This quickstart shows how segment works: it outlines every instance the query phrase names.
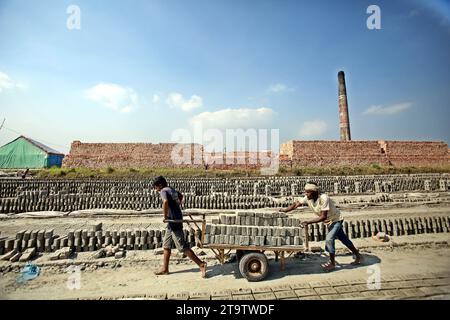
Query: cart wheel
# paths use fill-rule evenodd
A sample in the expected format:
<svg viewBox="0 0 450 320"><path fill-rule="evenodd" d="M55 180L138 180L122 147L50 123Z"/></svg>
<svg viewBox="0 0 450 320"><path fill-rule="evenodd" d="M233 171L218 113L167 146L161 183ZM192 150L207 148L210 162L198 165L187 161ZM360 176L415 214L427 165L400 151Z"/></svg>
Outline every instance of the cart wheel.
<svg viewBox="0 0 450 320"><path fill-rule="evenodd" d="M244 255L241 260L239 264L239 269L241 274L249 281L261 281L267 276L268 272L268 261L266 256L262 253L253 252Z"/></svg>

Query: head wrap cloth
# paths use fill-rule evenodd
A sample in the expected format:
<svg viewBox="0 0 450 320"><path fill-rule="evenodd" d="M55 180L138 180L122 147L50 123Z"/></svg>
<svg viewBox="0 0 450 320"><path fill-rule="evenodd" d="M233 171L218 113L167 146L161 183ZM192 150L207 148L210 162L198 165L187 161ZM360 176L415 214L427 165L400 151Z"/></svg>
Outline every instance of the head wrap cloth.
<svg viewBox="0 0 450 320"><path fill-rule="evenodd" d="M304 190L307 191L318 191L318 188L316 184L309 183L308 182L305 186Z"/></svg>

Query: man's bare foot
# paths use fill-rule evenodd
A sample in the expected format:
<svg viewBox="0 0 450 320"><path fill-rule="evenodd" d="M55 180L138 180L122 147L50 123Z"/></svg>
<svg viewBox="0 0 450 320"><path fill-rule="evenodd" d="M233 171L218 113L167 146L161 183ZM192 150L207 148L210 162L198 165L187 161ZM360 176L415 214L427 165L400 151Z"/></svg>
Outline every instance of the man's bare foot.
<svg viewBox="0 0 450 320"><path fill-rule="evenodd" d="M358 265L362 264L362 263L364 259L362 255L361 254L357 254L359 255L356 255L355 260L350 264L354 265Z"/></svg>
<svg viewBox="0 0 450 320"><path fill-rule="evenodd" d="M206 278L206 273L207 263L205 262L204 261L200 267L201 274L202 278Z"/></svg>
<svg viewBox="0 0 450 320"><path fill-rule="evenodd" d="M169 273L169 271L167 270L161 269L159 270L154 272L155 275L168 275Z"/></svg>
<svg viewBox="0 0 450 320"><path fill-rule="evenodd" d="M321 265L324 271L330 271L334 270L336 266L335 265L335 264L330 261L328 261L328 262Z"/></svg>

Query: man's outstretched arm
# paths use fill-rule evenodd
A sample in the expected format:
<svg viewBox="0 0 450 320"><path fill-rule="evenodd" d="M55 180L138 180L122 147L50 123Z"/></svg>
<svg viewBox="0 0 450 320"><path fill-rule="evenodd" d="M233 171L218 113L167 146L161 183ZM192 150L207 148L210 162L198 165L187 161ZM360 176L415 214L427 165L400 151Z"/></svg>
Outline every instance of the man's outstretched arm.
<svg viewBox="0 0 450 320"><path fill-rule="evenodd" d="M283 212L285 212L286 213L296 209L297 208L303 205L301 202L295 202L295 203L286 208L283 208L278 211Z"/></svg>
<svg viewBox="0 0 450 320"><path fill-rule="evenodd" d="M325 221L327 218L328 210L324 211L321 211L320 216L311 220L302 222L303 225L305 225L317 223Z"/></svg>

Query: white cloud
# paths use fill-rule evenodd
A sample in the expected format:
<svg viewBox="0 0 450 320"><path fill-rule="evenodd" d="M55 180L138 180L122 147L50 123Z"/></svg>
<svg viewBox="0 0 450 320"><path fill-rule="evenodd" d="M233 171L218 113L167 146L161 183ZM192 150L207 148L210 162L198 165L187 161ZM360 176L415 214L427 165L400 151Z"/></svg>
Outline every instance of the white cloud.
<svg viewBox="0 0 450 320"><path fill-rule="evenodd" d="M365 111L364 114L375 115L391 115L399 113L404 111L408 109L412 106L412 102L405 102L407 103L402 103L384 107L381 105L376 106L372 106Z"/></svg>
<svg viewBox="0 0 450 320"><path fill-rule="evenodd" d="M167 99L166 101L169 106L173 108L179 108L184 111L187 112L200 107L203 105L203 101L202 97L196 95L192 95L190 99L188 100L187 100L179 93L174 92L169 94Z"/></svg>
<svg viewBox="0 0 450 320"><path fill-rule="evenodd" d="M154 93L152 100L152 102L156 104L157 103L161 100L160 99L159 95L155 94Z"/></svg>
<svg viewBox="0 0 450 320"><path fill-rule="evenodd" d="M276 114L271 108L260 108L256 109L244 108L234 109L228 108L212 112L204 112L195 116L190 119L191 125L201 124L205 128L229 129L246 128L256 128L266 126L270 124L272 119Z"/></svg>
<svg viewBox="0 0 450 320"><path fill-rule="evenodd" d="M4 90L17 88L22 89L26 89L27 87L26 85L13 81L6 73L0 72L0 92L2 92Z"/></svg>
<svg viewBox="0 0 450 320"><path fill-rule="evenodd" d="M284 84L280 83L276 83L278 84L273 84L269 87L268 91L272 93L280 93L284 92L293 91L293 90L294 89L290 88Z"/></svg>
<svg viewBox="0 0 450 320"><path fill-rule="evenodd" d="M85 96L90 100L99 103L105 106L114 110L122 112L127 113L132 111L138 107L138 97L135 91L131 88L125 87L115 84L101 83L85 91Z"/></svg>
<svg viewBox="0 0 450 320"><path fill-rule="evenodd" d="M325 121L321 120L313 120L311 121L307 121L303 122L302 126L299 132L301 136L306 137L319 136L326 132L327 128L327 124Z"/></svg>

